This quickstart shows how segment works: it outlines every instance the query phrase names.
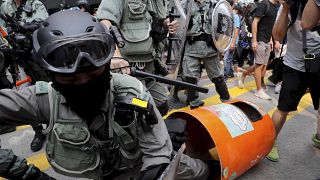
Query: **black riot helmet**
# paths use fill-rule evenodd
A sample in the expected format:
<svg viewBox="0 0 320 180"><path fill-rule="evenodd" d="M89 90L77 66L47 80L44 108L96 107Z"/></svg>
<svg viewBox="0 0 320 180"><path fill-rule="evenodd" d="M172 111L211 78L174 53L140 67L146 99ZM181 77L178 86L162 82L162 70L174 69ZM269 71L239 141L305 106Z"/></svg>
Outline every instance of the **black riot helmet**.
<svg viewBox="0 0 320 180"><path fill-rule="evenodd" d="M42 24L38 30L33 33L33 43L34 47L33 52L34 59L38 61L46 70L57 73L73 73L81 69L85 69L89 67L100 67L109 62L113 55L115 50L115 45L113 39L108 30L95 18L88 13L79 11L66 10L64 11L60 11L49 16Z"/></svg>
<svg viewBox="0 0 320 180"><path fill-rule="evenodd" d="M86 10L86 11L91 12L90 4L88 0L78 0L77 3L78 8L79 7L83 6Z"/></svg>

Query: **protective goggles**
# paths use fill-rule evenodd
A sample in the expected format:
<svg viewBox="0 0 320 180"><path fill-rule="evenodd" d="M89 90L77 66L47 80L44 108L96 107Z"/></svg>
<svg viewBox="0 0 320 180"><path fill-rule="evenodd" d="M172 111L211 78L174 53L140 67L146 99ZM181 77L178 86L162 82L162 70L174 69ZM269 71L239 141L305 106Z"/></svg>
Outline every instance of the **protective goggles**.
<svg viewBox="0 0 320 180"><path fill-rule="evenodd" d="M37 58L40 58L40 62L47 70L59 73L72 73L76 72L79 68L84 69L91 66L100 67L104 65L109 62L113 55L115 50L115 46L113 40L109 35L103 34L94 34L83 37L71 37L60 39L53 41L46 45L41 47L39 50Z"/></svg>

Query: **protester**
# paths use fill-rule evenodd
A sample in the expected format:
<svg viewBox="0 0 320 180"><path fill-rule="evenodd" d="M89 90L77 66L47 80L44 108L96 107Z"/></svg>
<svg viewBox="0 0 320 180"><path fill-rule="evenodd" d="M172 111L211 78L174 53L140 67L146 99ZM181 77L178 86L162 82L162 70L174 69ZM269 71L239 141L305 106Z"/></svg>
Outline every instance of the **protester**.
<svg viewBox="0 0 320 180"><path fill-rule="evenodd" d="M317 131L312 137L313 146L320 148L320 113L319 109L320 87L320 78L319 74L311 74L306 71L305 61L304 57L306 54L316 54L320 52L320 35L316 32L306 31L306 49L303 47L303 32L300 25L301 21L300 21L304 6L308 2L305 0L300 0L293 4L289 4L286 0L280 0L281 6L277 20L273 29L273 35L276 41L281 42L287 32L287 51L284 57L284 65L282 86L279 97L277 109L275 111L272 116L276 131L278 136L286 120L289 112L296 111L300 100L307 90L309 88L313 103L314 109L318 111L317 120ZM278 161L279 159L277 144L275 143L267 158L272 161ZM307 50L307 52L303 51Z"/></svg>

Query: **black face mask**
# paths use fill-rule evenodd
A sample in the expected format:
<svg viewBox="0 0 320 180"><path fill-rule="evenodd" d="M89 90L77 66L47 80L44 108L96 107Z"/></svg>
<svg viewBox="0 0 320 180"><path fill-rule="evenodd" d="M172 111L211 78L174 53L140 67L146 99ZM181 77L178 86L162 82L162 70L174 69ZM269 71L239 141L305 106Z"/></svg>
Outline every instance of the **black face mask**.
<svg viewBox="0 0 320 180"><path fill-rule="evenodd" d="M53 81L54 88L62 94L66 99L67 103L70 107L73 110L81 117L88 121L92 121L95 116L97 116L108 92L110 88L110 76L109 71L106 71L94 79L86 83L77 85L63 84Z"/></svg>

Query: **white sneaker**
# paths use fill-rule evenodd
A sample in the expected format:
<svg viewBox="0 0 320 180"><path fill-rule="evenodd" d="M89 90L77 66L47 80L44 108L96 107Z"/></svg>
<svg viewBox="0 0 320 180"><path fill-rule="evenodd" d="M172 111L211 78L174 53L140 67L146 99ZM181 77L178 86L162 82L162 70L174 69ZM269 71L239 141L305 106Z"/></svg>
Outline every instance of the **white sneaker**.
<svg viewBox="0 0 320 180"><path fill-rule="evenodd" d="M242 72L238 72L237 74L238 80L238 84L239 88L243 89L244 87L244 83L245 77L244 77Z"/></svg>
<svg viewBox="0 0 320 180"><path fill-rule="evenodd" d="M275 87L275 94L279 94L281 90L282 85L281 82L279 83L277 83Z"/></svg>
<svg viewBox="0 0 320 180"><path fill-rule="evenodd" d="M260 90L255 93L255 96L265 100L271 100L272 99L269 95L265 93L263 89Z"/></svg>

